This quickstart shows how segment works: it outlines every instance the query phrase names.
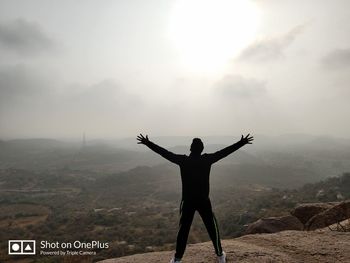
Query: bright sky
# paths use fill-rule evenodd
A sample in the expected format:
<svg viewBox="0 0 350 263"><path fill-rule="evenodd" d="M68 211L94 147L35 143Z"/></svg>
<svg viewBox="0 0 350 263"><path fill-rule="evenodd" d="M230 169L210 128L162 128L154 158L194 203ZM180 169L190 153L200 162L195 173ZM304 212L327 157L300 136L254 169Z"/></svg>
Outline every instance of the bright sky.
<svg viewBox="0 0 350 263"><path fill-rule="evenodd" d="M350 126L347 120L350 113L350 2L346 0L307 0L303 1L279 0L110 0L93 1L0 0L0 139L23 137L81 138L83 131L91 138L106 138L130 136L143 132L156 136L175 135L201 136L206 135L235 135L248 132L264 134L303 133L349 137Z"/></svg>

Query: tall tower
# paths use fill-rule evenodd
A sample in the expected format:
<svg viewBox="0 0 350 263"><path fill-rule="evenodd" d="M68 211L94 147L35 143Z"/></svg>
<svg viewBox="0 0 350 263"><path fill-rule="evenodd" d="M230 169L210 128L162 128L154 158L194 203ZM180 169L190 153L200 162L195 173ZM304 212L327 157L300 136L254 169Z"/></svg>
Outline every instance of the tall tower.
<svg viewBox="0 0 350 263"><path fill-rule="evenodd" d="M86 146L86 135L84 131L83 135L82 148L83 150Z"/></svg>

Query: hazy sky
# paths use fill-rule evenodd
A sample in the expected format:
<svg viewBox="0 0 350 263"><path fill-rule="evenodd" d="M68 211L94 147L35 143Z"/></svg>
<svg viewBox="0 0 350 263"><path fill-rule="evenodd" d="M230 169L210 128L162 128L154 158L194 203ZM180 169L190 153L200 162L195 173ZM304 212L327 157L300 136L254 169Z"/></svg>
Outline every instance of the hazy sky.
<svg viewBox="0 0 350 263"><path fill-rule="evenodd" d="M155 136L164 135L235 135L247 132L264 134L305 133L349 137L350 131L349 117L350 113L350 1L346 0L246 0L94 0L56 0L0 0L0 138L29 137L80 138L84 130L89 138L134 136L141 131Z"/></svg>

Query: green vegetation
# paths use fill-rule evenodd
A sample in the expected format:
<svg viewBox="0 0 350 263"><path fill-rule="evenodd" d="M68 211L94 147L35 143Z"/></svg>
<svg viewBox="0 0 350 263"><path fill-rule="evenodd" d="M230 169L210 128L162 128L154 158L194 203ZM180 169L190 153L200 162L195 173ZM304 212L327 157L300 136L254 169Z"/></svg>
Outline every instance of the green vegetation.
<svg viewBox="0 0 350 263"><path fill-rule="evenodd" d="M151 167L138 167L127 172L113 175L87 174L66 169L49 173L13 169L1 170L0 181L4 182L0 189L0 211L1 249L7 249L7 239L28 239L60 241L88 241L97 240L110 243L110 249L100 250L94 260L156 250L172 249L176 238L178 219L178 205L180 197L180 182L178 177L169 177L173 168L166 166ZM350 198L350 174L344 174L339 177L330 178L319 183L309 184L297 189L280 189L248 184L219 186L215 183L212 188L212 198L217 216L219 220L223 238L231 238L241 235L247 224L261 217L276 216L286 213L299 202L333 201ZM192 228L189 242L200 242L208 240L205 229L197 214ZM42 260L36 262L55 262ZM29 179L21 181L20 177ZM60 173L60 181L56 178Z"/></svg>
<svg viewBox="0 0 350 263"><path fill-rule="evenodd" d="M66 258L37 256L27 258L29 262L90 262L103 259L156 250L173 250L178 229L179 204L181 197L181 184L178 167L162 163L157 156L147 153L127 151L104 146L93 146L77 151L78 147L54 141L35 143L31 141L24 144L17 141L11 143L4 143L0 151L0 262L7 262L7 239L30 239L67 242L96 240L109 243L110 248L99 250L96 256L77 257L71 256ZM337 154L320 152L310 150L307 157L298 153L279 153L265 152L252 155L240 152L217 165L213 166L211 177L211 197L223 238L230 238L240 236L248 224L262 217L285 215L299 202L337 201L350 198L350 174L342 173L350 168L347 147ZM204 225L196 214L189 238L190 243L209 241ZM342 176L327 178L326 171L329 175L340 174Z"/></svg>

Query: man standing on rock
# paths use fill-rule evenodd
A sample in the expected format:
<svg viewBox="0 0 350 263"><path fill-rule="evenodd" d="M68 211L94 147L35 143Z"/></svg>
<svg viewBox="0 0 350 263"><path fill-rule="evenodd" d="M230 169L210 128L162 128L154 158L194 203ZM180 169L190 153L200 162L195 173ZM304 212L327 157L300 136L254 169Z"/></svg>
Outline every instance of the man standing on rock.
<svg viewBox="0 0 350 263"><path fill-rule="evenodd" d="M137 138L139 144L143 144L166 159L180 166L182 185L182 200L180 206L180 216L179 231L177 236L176 253L169 263L180 263L186 247L188 236L193 219L195 211L198 211L205 225L209 235L213 243L219 263L226 263L226 254L222 249L217 221L213 212L209 196L209 178L211 166L214 163L225 157L247 144L252 144L253 138L249 133L246 137L242 135L239 141L223 149L211 154L202 154L204 147L203 142L198 138L193 139L190 150L190 155L183 155L175 154L161 147L150 141L147 134L145 138L141 133Z"/></svg>

